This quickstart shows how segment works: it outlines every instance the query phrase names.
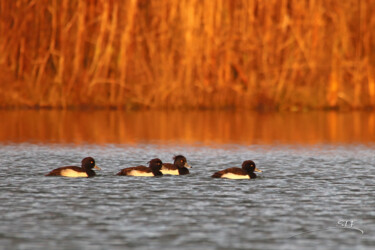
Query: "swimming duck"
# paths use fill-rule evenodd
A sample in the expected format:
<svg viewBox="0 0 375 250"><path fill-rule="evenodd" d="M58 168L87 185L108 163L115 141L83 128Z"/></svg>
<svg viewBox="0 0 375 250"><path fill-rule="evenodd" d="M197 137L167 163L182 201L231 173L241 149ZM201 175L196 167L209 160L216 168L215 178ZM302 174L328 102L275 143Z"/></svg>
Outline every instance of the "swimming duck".
<svg viewBox="0 0 375 250"><path fill-rule="evenodd" d="M174 162L173 164L171 163L164 163L161 169L162 174L177 175L184 175L189 174L189 172L188 168L192 168L191 167L187 162L186 158L182 155L178 155L173 158Z"/></svg>
<svg viewBox="0 0 375 250"><path fill-rule="evenodd" d="M51 171L50 173L46 174L46 176L55 176L74 177L92 177L96 175L95 171L92 170L93 168L98 170L102 170L97 166L96 167L95 160L91 157L85 157L81 162L81 167L75 166L67 166L58 168Z"/></svg>
<svg viewBox="0 0 375 250"><path fill-rule="evenodd" d="M142 165L140 166L125 168L116 174L118 175L137 176L162 176L163 174L160 170L163 164L161 160L157 158L153 159L149 162L149 167L143 166Z"/></svg>
<svg viewBox="0 0 375 250"><path fill-rule="evenodd" d="M234 167L225 169L217 172L210 177L217 178L240 179L252 179L257 177L254 171L257 172L262 172L262 171L258 169L253 161L249 160L242 162L242 168Z"/></svg>

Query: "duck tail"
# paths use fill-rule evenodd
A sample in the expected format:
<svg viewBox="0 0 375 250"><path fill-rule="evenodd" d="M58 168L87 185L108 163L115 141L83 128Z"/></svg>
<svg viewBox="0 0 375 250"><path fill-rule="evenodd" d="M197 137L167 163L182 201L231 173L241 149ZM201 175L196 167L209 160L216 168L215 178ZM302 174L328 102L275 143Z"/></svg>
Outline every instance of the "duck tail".
<svg viewBox="0 0 375 250"><path fill-rule="evenodd" d="M221 173L217 172L215 173L210 177L215 178L221 178Z"/></svg>
<svg viewBox="0 0 375 250"><path fill-rule="evenodd" d="M122 171L120 171L116 174L117 176L126 175L126 171L120 170Z"/></svg>

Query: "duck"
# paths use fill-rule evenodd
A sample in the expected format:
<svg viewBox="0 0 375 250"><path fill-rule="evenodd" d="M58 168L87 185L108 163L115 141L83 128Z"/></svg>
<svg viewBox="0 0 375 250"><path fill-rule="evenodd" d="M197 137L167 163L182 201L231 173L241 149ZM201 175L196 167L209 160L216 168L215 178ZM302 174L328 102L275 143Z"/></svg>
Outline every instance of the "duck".
<svg viewBox="0 0 375 250"><path fill-rule="evenodd" d="M162 161L158 158L156 158L149 161L149 167L144 166L142 165L134 167L130 167L122 169L121 171L115 175L136 176L150 177L155 176L162 176L163 174L160 170L162 166Z"/></svg>
<svg viewBox="0 0 375 250"><path fill-rule="evenodd" d="M256 167L255 163L251 160L247 160L242 163L242 168L235 167L229 168L219 171L215 173L210 177L215 178L219 178L238 179L253 179L257 177L257 175L253 172L263 172L257 168Z"/></svg>
<svg viewBox="0 0 375 250"><path fill-rule="evenodd" d="M96 175L95 171L92 170L93 168L98 170L102 170L96 165L94 158L90 157L85 157L81 162L81 167L75 166L66 166L54 169L49 173L44 176L55 176L74 177L92 177Z"/></svg>
<svg viewBox="0 0 375 250"><path fill-rule="evenodd" d="M161 169L161 172L164 174L175 175L184 175L189 174L189 172L188 168L192 168L191 167L187 162L186 158L182 155L178 155L173 157L174 163L164 163Z"/></svg>

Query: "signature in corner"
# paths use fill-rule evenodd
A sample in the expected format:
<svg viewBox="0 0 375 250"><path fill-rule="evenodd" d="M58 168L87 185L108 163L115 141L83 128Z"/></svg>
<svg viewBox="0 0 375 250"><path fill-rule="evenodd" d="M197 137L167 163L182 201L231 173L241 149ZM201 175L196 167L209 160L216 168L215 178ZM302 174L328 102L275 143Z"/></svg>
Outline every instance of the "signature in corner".
<svg viewBox="0 0 375 250"><path fill-rule="evenodd" d="M328 230L334 228L346 229L350 230L354 230L359 232L362 234L364 234L364 230L363 230L359 228L354 226L354 220L338 220L337 224L339 225L339 226L323 228L324 229L311 230L307 231L294 235L288 238L292 238L297 236L314 232L319 231L323 231Z"/></svg>
<svg viewBox="0 0 375 250"><path fill-rule="evenodd" d="M360 232L362 233L360 234L364 234L364 231L362 229L355 227L354 226L354 220L339 220L338 223L341 227L342 228L347 229L356 230ZM350 225L348 225L348 222L350 222Z"/></svg>

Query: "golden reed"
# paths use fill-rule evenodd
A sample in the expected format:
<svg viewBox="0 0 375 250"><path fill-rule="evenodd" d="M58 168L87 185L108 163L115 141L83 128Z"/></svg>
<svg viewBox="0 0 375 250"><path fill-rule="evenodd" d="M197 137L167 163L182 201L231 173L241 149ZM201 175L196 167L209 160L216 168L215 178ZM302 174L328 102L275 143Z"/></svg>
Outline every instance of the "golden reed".
<svg viewBox="0 0 375 250"><path fill-rule="evenodd" d="M371 0L211 0L129 0L125 1L95 0L14 0L0 2L0 107L105 107L130 109L137 108L220 108L270 109L365 108L375 107L375 1Z"/></svg>

